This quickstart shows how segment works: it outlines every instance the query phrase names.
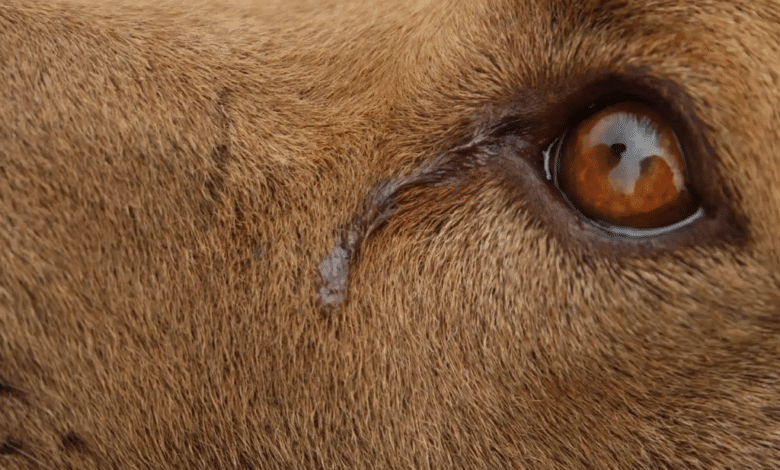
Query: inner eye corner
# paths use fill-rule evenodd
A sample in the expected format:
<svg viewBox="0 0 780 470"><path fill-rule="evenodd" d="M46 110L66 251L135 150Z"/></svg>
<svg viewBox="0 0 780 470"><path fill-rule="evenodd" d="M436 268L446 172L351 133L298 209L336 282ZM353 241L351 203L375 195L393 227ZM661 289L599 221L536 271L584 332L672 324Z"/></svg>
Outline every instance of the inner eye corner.
<svg viewBox="0 0 780 470"><path fill-rule="evenodd" d="M690 185L692 169L678 134L682 132L673 113L664 112L665 106L656 106L643 99L612 95L606 99L590 103L567 124L564 131L549 142L542 152L546 180L557 189L570 208L581 218L608 234L629 237L653 237L685 227L704 215L703 208Z"/></svg>

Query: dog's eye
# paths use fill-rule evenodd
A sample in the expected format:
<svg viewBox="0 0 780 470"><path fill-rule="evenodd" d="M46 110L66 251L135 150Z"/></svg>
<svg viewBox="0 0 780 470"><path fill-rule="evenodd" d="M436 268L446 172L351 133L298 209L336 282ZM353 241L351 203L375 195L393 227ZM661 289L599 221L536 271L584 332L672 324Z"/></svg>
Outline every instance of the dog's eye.
<svg viewBox="0 0 780 470"><path fill-rule="evenodd" d="M687 185L686 161L673 129L665 119L648 106L637 102L624 102L599 110L580 122L552 144L545 155L546 174L554 183L570 206L591 222L607 231L628 235L641 236L673 229L689 223L700 214L699 205Z"/></svg>

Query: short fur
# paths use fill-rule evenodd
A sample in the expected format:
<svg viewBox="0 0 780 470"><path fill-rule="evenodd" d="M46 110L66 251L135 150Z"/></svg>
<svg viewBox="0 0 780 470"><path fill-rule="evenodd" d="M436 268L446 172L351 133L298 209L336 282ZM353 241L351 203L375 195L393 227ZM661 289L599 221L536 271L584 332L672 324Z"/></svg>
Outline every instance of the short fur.
<svg viewBox="0 0 780 470"><path fill-rule="evenodd" d="M200 1L127 0L126 7L101 0L3 0L0 4L0 467L12 469L161 468L595 468L779 468L780 458L780 4L774 0L642 1L562 0L360 1L356 0ZM532 164L573 100L588 100L581 83L617 75L629 85L663 83L678 91L663 94L698 137L694 158L710 225L652 240L613 240L574 219Z"/></svg>

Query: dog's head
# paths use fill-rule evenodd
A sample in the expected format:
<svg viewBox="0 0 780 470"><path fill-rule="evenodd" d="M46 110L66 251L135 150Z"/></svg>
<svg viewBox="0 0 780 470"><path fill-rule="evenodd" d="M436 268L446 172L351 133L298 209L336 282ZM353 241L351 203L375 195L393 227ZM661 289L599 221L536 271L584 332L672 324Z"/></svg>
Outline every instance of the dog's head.
<svg viewBox="0 0 780 470"><path fill-rule="evenodd" d="M11 0L0 13L0 464L13 467L344 468L771 468L780 465L780 141L780 4L774 1L647 2L597 1L303 2L125 6L81 0L68 3Z"/></svg>

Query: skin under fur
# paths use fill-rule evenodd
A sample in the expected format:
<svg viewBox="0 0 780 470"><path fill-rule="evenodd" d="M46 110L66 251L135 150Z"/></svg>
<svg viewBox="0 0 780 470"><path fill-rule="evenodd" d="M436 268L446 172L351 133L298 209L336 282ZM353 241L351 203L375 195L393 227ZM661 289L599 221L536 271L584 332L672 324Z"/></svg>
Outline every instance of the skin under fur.
<svg viewBox="0 0 780 470"><path fill-rule="evenodd" d="M774 0L645 1L533 0L372 1L340 0L145 2L2 0L0 4L0 467L9 469L166 468L595 468L780 468L780 3ZM571 122L570 110L615 85L629 94L648 89L676 115L706 219L669 235L640 239L611 238L573 215L535 165L545 146Z"/></svg>

